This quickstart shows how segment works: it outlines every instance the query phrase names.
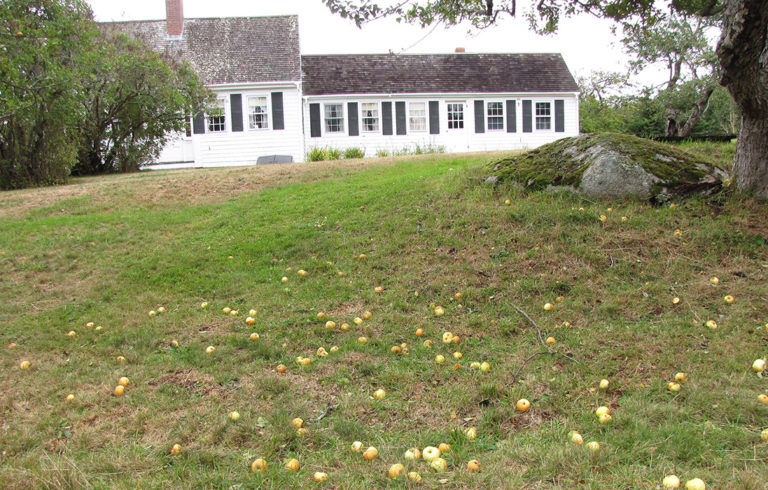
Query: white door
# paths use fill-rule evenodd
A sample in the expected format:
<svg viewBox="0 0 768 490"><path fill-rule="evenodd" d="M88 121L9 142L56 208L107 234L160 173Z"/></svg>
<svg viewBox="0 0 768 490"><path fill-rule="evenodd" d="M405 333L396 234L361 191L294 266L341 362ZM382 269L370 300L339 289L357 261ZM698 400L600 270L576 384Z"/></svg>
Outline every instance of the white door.
<svg viewBox="0 0 768 490"><path fill-rule="evenodd" d="M447 130L449 138L446 151L451 152L464 152L468 150L468 109L466 101L449 101L446 103L447 125Z"/></svg>

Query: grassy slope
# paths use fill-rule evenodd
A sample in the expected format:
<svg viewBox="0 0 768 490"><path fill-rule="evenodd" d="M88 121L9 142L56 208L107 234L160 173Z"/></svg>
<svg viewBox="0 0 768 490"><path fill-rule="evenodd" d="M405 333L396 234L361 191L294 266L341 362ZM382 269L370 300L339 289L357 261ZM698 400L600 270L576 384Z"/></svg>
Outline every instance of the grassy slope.
<svg viewBox="0 0 768 490"><path fill-rule="evenodd" d="M719 488L762 488L767 471L768 445L758 443L768 412L755 398L768 384L750 371L752 360L765 355L768 210L749 201L712 205L694 201L672 210L633 203L590 203L571 196L494 190L477 183L483 159L447 156L347 172L328 172L327 179L231 195L224 202L203 204L176 199L142 200L142 178L0 217L0 339L19 347L1 350L0 479L6 487L108 485L310 487L313 471L327 471L332 485L348 488L402 486L386 479L386 469L409 447L451 442L450 473L437 475L418 464L427 486L466 487L654 487L670 471L686 479L697 476ZM546 355L523 361L541 349L535 331L511 304L524 308L547 334L557 338L556 351L571 354L577 362ZM374 317L347 332L327 331L315 315L322 310L340 325L369 309ZM293 417L314 418L331 402L341 404L300 438L288 424ZM569 429L603 445L597 457L565 441ZM348 449L354 439L379 448L380 457L370 464ZM682 369L691 379L675 397L665 389L667 380ZM194 172L156 174L151 178L172 189ZM591 412L602 403L613 407L614 424L602 427ZM266 474L252 474L247 466L257 456L272 464ZM124 398L110 396L119 376L132 379ZM280 461L297 456L303 467L297 474L283 470ZM447 329L463 337L459 345L444 346L439 338ZM520 396L533 401L531 412L518 415L513 406ZM478 438L471 443L453 429L477 426ZM473 360L491 362L489 374L467 369ZM391 345L408 342L409 356L390 355ZM468 474L466 460L481 459L484 472ZM319 346L341 348L323 360L314 354ZM249 308L259 309L255 327L243 323ZM292 360L299 355L314 357L311 366L301 368ZM602 377L612 380L608 392L592 391ZM169 312L151 319L146 313L162 304ZM430 303L444 305L447 314L434 318ZM185 447L180 457L167 454L175 441ZM380 386L389 392L383 401L369 397ZM224 305L239 309L239 318L221 314ZM454 370L453 351L462 351L461 370ZM721 325L715 332L701 325L709 318ZM230 409L243 414L236 424L226 418ZM84 327L89 320L105 327L101 333ZM441 366L432 361L438 352L451 359ZM289 366L286 375L273 372L279 362ZM550 313L541 306L563 296ZM29 371L17 368L23 358L33 362ZM723 303L725 293L737 297L733 305ZM430 350L420 344L426 337L436 342ZM68 392L77 395L74 404L63 403ZM262 336L258 343L247 340L253 330ZM421 340L412 333L421 326L427 333ZM218 347L213 356L203 354L209 344ZM720 277L720 286L709 285L711 275ZM10 193L5 206L19 203Z"/></svg>

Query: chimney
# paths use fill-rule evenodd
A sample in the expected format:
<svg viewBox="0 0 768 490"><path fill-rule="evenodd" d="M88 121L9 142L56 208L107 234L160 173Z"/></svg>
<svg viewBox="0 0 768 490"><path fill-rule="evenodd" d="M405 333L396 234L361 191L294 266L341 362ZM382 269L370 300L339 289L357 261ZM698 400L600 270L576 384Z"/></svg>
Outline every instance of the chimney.
<svg viewBox="0 0 768 490"><path fill-rule="evenodd" d="M465 53L465 48L463 47L459 47L455 48L455 53Z"/></svg>
<svg viewBox="0 0 768 490"><path fill-rule="evenodd" d="M168 38L175 39L181 38L184 22L183 7L182 0L166 0L166 13L167 17L166 22L167 32Z"/></svg>

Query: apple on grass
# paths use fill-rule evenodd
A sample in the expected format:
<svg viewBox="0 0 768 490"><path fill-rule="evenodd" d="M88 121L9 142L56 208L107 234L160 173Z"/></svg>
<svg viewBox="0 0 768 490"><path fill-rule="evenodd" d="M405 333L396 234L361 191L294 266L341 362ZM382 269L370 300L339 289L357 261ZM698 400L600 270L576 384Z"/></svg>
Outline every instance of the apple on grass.
<svg viewBox="0 0 768 490"><path fill-rule="evenodd" d="M525 412L529 410L531 406L531 404L528 400L523 398L523 399L518 400L516 403L516 409L521 412Z"/></svg>
<svg viewBox="0 0 768 490"><path fill-rule="evenodd" d="M262 458L258 458L252 462L250 467L252 472L262 472L268 469L268 463Z"/></svg>
<svg viewBox="0 0 768 490"><path fill-rule="evenodd" d="M665 488L679 488L681 484L680 480L677 476L673 474L674 475L669 475L664 478L662 482L662 486Z"/></svg>
<svg viewBox="0 0 768 490"><path fill-rule="evenodd" d="M363 453L363 458L367 461L371 461L377 457L378 455L378 451L375 447L371 446L364 452Z"/></svg>
<svg viewBox="0 0 768 490"><path fill-rule="evenodd" d="M400 477L405 470L405 466L400 463L396 463L396 464L391 465L388 471L388 476L393 479Z"/></svg>
<svg viewBox="0 0 768 490"><path fill-rule="evenodd" d="M298 460L294 458L292 458L285 463L285 468L293 472L298 471L299 467L300 469L300 464Z"/></svg>
<svg viewBox="0 0 768 490"><path fill-rule="evenodd" d="M322 472L314 472L313 477L314 481L320 483L324 482L328 479L328 475L326 473Z"/></svg>
<svg viewBox="0 0 768 490"><path fill-rule="evenodd" d="M430 446L426 446L422 452L422 456L425 461L430 463L440 457L441 453L437 447Z"/></svg>
<svg viewBox="0 0 768 490"><path fill-rule="evenodd" d="M173 445L170 451L170 454L173 456L177 455L181 452L182 448L180 444L179 445L178 443Z"/></svg>
<svg viewBox="0 0 768 490"><path fill-rule="evenodd" d="M467 466L468 470L472 472L476 472L480 471L482 467L481 463L477 460L470 460L467 464Z"/></svg>

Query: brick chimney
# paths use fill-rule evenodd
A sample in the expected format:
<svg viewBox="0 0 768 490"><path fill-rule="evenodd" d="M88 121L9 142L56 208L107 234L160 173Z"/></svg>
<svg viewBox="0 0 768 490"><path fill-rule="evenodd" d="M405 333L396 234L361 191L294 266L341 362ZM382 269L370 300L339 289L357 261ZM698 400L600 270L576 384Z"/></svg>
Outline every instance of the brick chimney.
<svg viewBox="0 0 768 490"><path fill-rule="evenodd" d="M182 0L166 0L166 13L167 17L166 21L167 31L168 38L180 38L183 30L184 20Z"/></svg>

